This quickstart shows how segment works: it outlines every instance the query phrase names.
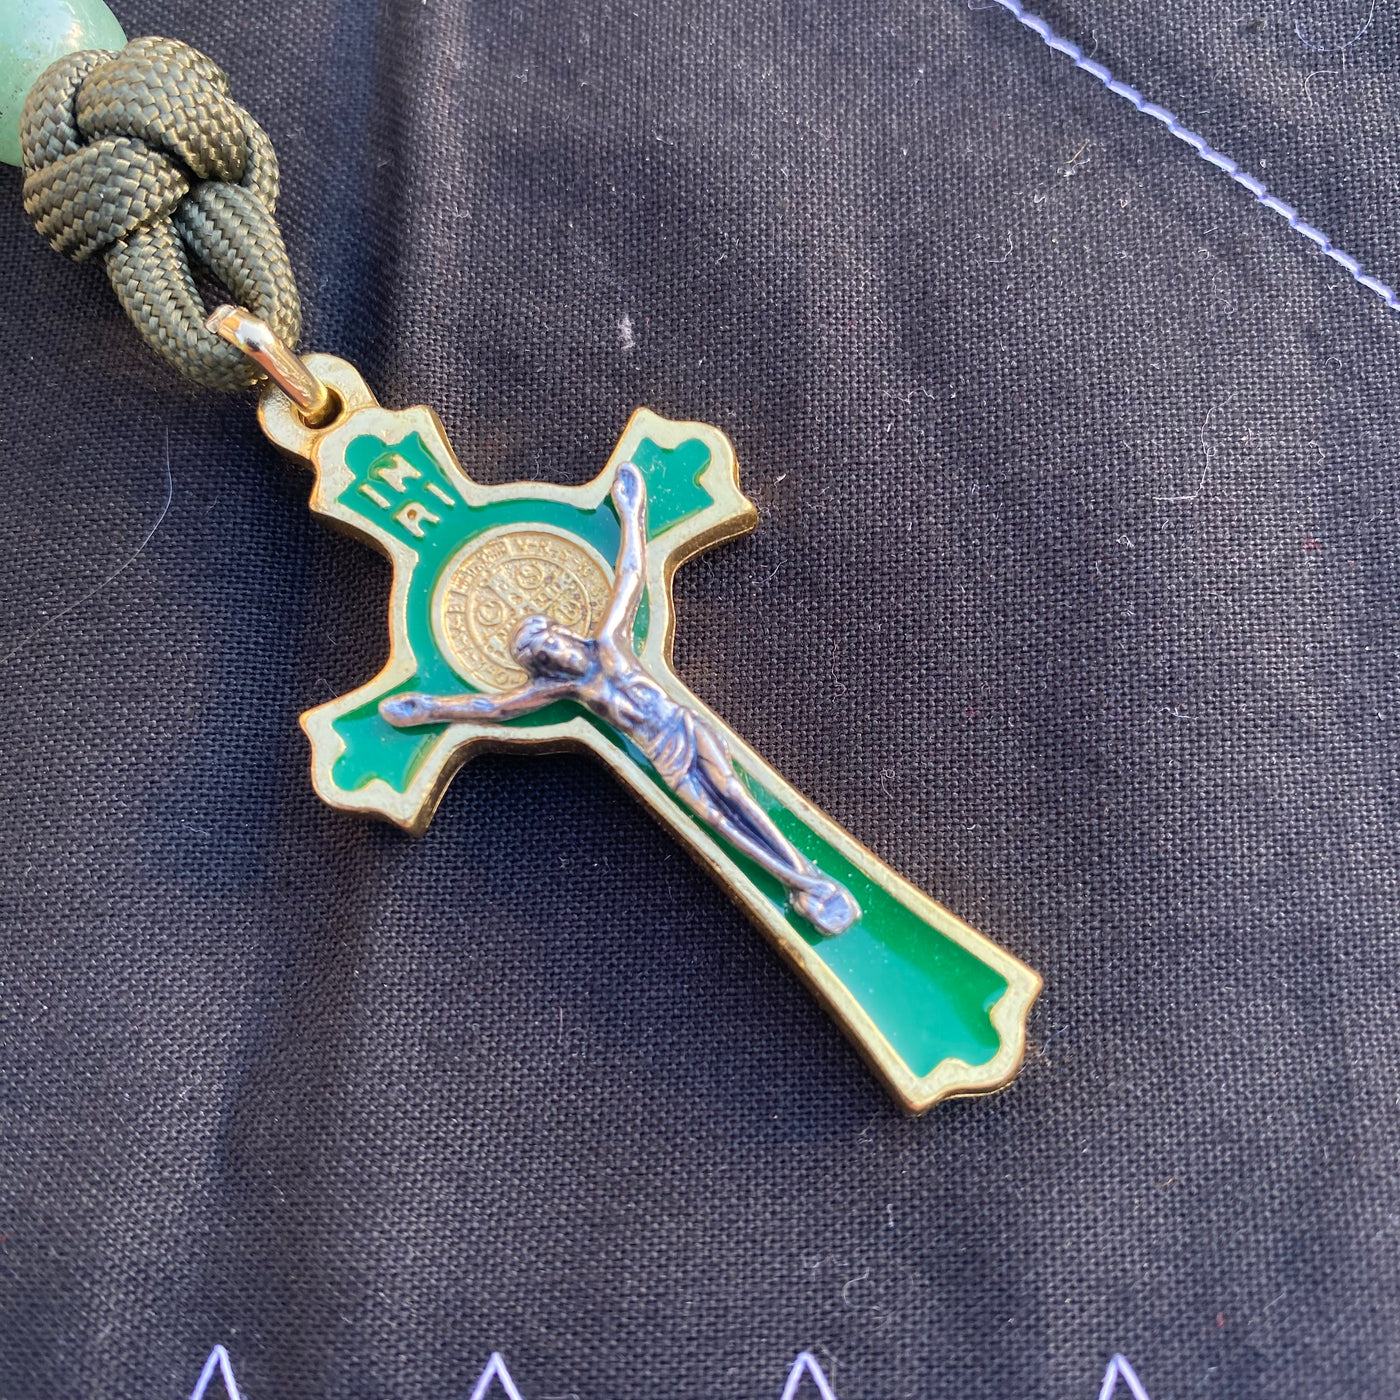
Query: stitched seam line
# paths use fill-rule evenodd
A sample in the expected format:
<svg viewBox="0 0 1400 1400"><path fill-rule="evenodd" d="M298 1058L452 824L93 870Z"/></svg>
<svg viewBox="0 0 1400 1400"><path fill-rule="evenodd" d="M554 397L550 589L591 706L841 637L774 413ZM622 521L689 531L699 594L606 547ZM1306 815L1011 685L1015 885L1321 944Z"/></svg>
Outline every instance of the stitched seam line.
<svg viewBox="0 0 1400 1400"><path fill-rule="evenodd" d="M1345 269L1358 284L1380 297L1391 310L1400 310L1400 297L1393 288L1366 272L1357 260L1333 244L1325 233L1302 219L1297 209L1271 194L1262 180L1241 168L1233 159L1210 146L1203 136L1183 126L1172 112L1146 99L1140 91L1118 80L1107 67L1086 56L1079 46L1059 35L1047 22L1025 8L1018 0L991 0L1012 14L1021 24L1038 35L1049 48L1069 58L1077 68L1098 79L1110 92L1128 102L1139 112L1160 122L1171 134L1192 148L1200 158L1221 170L1251 193L1261 205L1283 218L1291 229L1311 241L1319 251Z"/></svg>

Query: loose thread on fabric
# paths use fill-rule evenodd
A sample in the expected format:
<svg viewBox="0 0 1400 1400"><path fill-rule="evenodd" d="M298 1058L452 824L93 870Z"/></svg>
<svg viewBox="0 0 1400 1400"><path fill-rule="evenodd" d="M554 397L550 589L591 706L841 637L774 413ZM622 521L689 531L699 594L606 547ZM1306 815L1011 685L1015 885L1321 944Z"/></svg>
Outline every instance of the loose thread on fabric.
<svg viewBox="0 0 1400 1400"><path fill-rule="evenodd" d="M1295 34L1305 47L1320 53L1343 53L1355 45L1370 29L1374 22L1376 11L1376 0L1371 0L1368 16L1361 28L1347 41L1335 47L1326 46L1312 42L1302 31L1301 20L1295 20L1294 26Z"/></svg>
<svg viewBox="0 0 1400 1400"><path fill-rule="evenodd" d="M173 499L173 476L170 457L169 427L165 431L165 461L166 489L164 502L157 517L135 550L128 558L90 590L71 603L42 621L25 635L0 657L0 665L10 661L47 629L82 606L105 589L130 567L151 543L170 510Z"/></svg>
<svg viewBox="0 0 1400 1400"><path fill-rule="evenodd" d="M1301 218L1297 209L1270 193L1262 180L1242 169L1236 161L1210 146L1203 136L1181 125L1174 113L1146 99L1140 91L1118 80L1106 66L1085 55L1081 47L1058 34L1047 22L1028 10L1017 0L988 0L977 9L995 5L1011 13L1024 26L1036 33L1051 50L1069 57L1076 67L1098 79L1109 91L1132 104L1137 111L1162 123L1169 132L1192 148L1200 158L1220 169L1250 192L1261 205L1285 219L1291 229L1310 240L1322 253L1342 267L1362 286L1380 297L1391 310L1400 310L1400 295L1389 285L1366 273L1358 261L1332 243L1327 235Z"/></svg>
<svg viewBox="0 0 1400 1400"><path fill-rule="evenodd" d="M795 1358L779 1400L795 1400L804 1375L810 1376L821 1400L838 1400L820 1364L812 1353L803 1351ZM206 1361L189 1400L206 1400L206 1394L216 1372L221 1376L229 1400L242 1400L234 1375L228 1351L222 1344L216 1344ZM497 1381L508 1400L524 1400L514 1381L500 1352L493 1352L471 1393L470 1400L486 1400L493 1381ZM1148 1393L1127 1358L1116 1353L1109 1363L1098 1400L1113 1400L1119 1379L1125 1382L1133 1400L1150 1400Z"/></svg>

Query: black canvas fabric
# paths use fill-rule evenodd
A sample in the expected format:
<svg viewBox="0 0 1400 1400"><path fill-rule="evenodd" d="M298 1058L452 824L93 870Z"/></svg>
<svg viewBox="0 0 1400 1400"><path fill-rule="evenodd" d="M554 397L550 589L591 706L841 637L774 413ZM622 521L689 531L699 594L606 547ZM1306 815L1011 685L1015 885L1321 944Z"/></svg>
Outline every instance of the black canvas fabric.
<svg viewBox="0 0 1400 1400"><path fill-rule="evenodd" d="M424 840L326 810L311 793L297 713L369 678L384 658L388 566L307 514L308 480L260 438L250 403L188 388L136 343L98 269L64 263L23 222L17 172L2 173L0 822L0 1392L10 1400L180 1400L219 1340L252 1400L465 1400L491 1349L503 1351L526 1400L775 1400L795 1352L811 1347L843 1400L1073 1400L1094 1395L1110 1354L1127 1353L1155 1398L1378 1400L1400 1389L1396 725L1399 318L1218 172L997 10L940 0L799 4L781 0L206 4L128 0L126 31L178 36L218 59L282 156L281 221L307 306L306 344L353 360L387 404L432 403L476 477L581 482L597 471L636 404L730 434L762 526L680 573L678 671L779 769L898 869L1045 974L1025 1070L1007 1092L904 1120L822 1013L736 910L600 769L579 757L480 759L462 772ZM1400 20L1359 0L1221 7L1055 0L1045 17L1255 172L1383 279L1400 280L1395 148Z"/></svg>

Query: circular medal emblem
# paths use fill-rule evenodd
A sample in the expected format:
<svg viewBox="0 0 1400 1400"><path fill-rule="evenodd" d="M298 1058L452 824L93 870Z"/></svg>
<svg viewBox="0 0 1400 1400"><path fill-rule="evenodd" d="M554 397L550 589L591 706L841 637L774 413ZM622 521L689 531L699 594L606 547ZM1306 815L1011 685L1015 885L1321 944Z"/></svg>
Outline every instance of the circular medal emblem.
<svg viewBox="0 0 1400 1400"><path fill-rule="evenodd" d="M434 609L435 628L448 660L465 679L482 690L497 692L523 685L529 678L510 653L510 640L519 623L530 615L542 615L581 636L588 636L600 621L611 591L610 575L600 556L576 539L537 528L509 528L473 541L447 566Z"/></svg>

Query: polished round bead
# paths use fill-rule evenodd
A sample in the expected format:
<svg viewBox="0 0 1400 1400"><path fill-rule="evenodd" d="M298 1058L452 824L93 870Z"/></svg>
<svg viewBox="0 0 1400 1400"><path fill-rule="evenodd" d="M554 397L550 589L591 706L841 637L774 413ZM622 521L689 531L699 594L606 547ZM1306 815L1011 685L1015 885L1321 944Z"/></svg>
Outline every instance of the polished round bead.
<svg viewBox="0 0 1400 1400"><path fill-rule="evenodd" d="M21 165L20 120L23 103L31 86L49 65L69 53L86 49L120 50L127 40L119 24L103 0L0 0L0 162Z"/></svg>

